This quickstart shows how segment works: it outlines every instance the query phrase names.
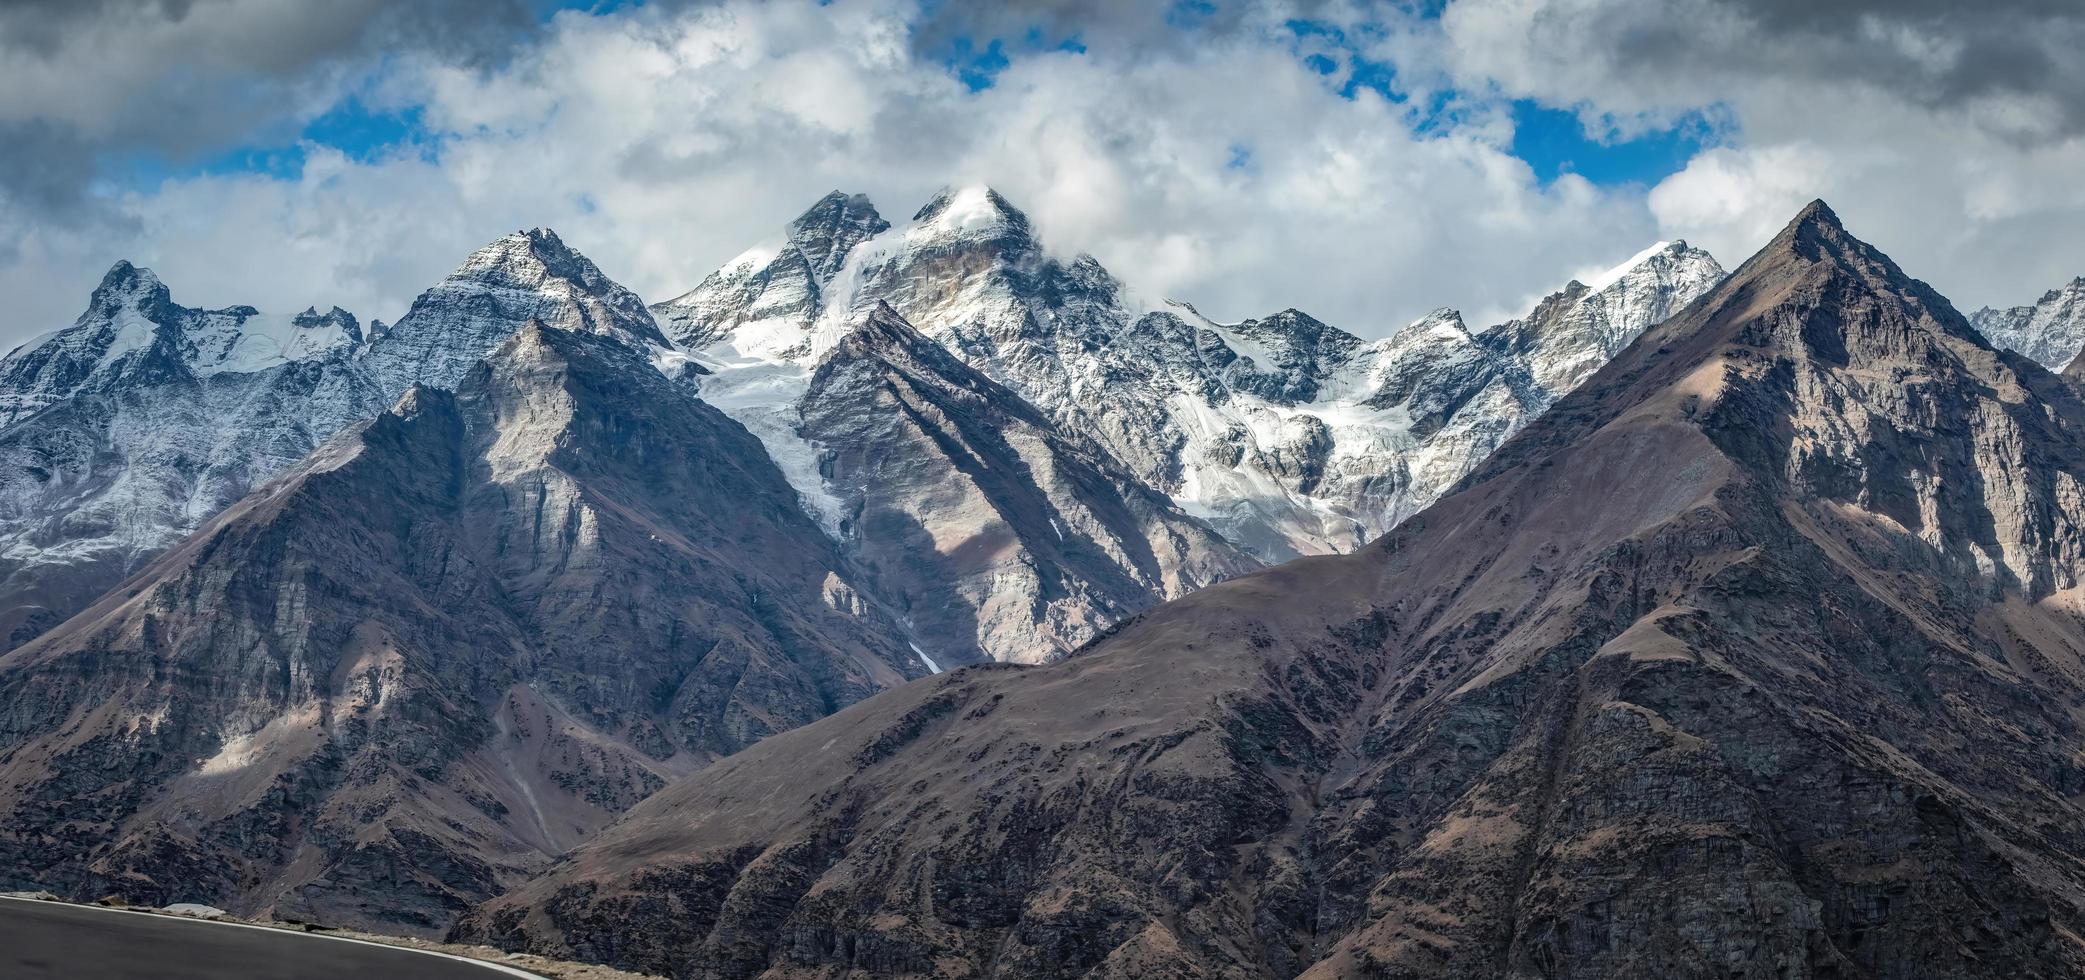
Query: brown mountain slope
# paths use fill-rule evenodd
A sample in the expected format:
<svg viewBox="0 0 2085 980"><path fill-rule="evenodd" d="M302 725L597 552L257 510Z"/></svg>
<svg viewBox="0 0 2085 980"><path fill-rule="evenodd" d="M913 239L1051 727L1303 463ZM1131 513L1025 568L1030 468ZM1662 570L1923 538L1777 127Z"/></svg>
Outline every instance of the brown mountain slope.
<svg viewBox="0 0 2085 980"><path fill-rule="evenodd" d="M850 597L830 541L806 517L754 438L617 341L530 324L464 378L457 395L415 388L391 412L349 432L219 517L84 613L0 660L0 883L34 884L90 897L116 890L134 901L203 901L226 907L429 931L571 846L671 777L903 680L912 658L895 628Z"/></svg>
<svg viewBox="0 0 2085 980"><path fill-rule="evenodd" d="M1993 353L1946 302L1847 233L1816 203L1718 289L1639 341L1437 506L1355 555L1306 560L1215 586L1149 612L1083 654L1047 668L971 670L910 685L729 758L656 794L544 877L467 919L466 936L690 977L889 975L1037 977L2011 977L2085 974L2084 633L2077 579L2085 561L2085 409L2062 381L2018 357Z"/></svg>

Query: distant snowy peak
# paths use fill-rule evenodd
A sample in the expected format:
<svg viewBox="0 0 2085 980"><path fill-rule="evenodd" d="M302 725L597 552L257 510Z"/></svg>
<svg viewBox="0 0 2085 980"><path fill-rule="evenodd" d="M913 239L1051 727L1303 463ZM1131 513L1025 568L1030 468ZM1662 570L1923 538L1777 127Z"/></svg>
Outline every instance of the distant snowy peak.
<svg viewBox="0 0 2085 980"><path fill-rule="evenodd" d="M837 276L857 246L891 228L865 196L832 191L788 224L783 244L776 248L756 247L733 259L689 292L651 308L664 333L685 350L706 348L725 336L750 326L739 347L778 359L802 355L805 333L824 306L824 289Z"/></svg>
<svg viewBox="0 0 2085 980"><path fill-rule="evenodd" d="M965 186L940 191L905 223L882 228L866 200L831 194L791 224L779 246L752 250L655 312L683 350L717 372L701 380L702 392L762 437L806 500L831 519L837 497L819 476L822 447L803 435L799 405L820 358L884 305L962 364L1041 410L1059 431L1087 436L1138 480L1266 560L1350 549L1427 505L1518 428L1640 334L1721 280L1724 271L1706 253L1680 242L1662 242L1584 283L1573 282L1522 320L1475 332L1452 310L1437 311L1392 336L1370 342L1294 309L1236 323L1216 323L1183 302L1152 311L1131 303L1125 286L1090 256L1055 258L1044 248L1030 219L991 187ZM815 238L825 249L802 246L805 229L838 230Z"/></svg>
<svg viewBox="0 0 2085 980"><path fill-rule="evenodd" d="M831 281L855 246L889 229L891 225L877 211L865 195L843 193L835 189L788 225L788 240L802 258L814 281L821 286Z"/></svg>
<svg viewBox="0 0 2085 980"><path fill-rule="evenodd" d="M607 277L592 261L566 245L551 229L538 228L506 235L473 252L452 274L420 295L407 313L370 344L367 363L385 391L395 396L416 383L452 390L470 367L533 319L560 330L614 337L639 350L672 346L640 297Z"/></svg>
<svg viewBox="0 0 2085 980"><path fill-rule="evenodd" d="M1245 369L1228 372L1233 387L1288 406L1317 400L1325 382L1365 344L1359 338L1292 308L1264 318L1228 325L1211 324L1211 329L1223 340L1225 347L1239 356Z"/></svg>
<svg viewBox="0 0 2085 980"><path fill-rule="evenodd" d="M929 240L939 238L1009 238L1025 241L1032 240L1032 226L1028 217L994 189L982 184L944 188L915 214L906 237L915 240Z"/></svg>
<svg viewBox="0 0 2085 980"><path fill-rule="evenodd" d="M150 383L182 376L201 377L228 372L257 372L290 362L352 352L361 342L360 326L352 315L335 307L325 315L312 310L293 316L263 314L248 305L218 310L191 309L174 303L167 285L149 270L122 260L114 265L91 294L87 310L69 327L37 338L0 360L0 424L11 422L82 389L113 389L128 383Z"/></svg>
<svg viewBox="0 0 2085 980"><path fill-rule="evenodd" d="M1527 361L1535 382L1556 398L1571 390L1651 326L1664 321L1724 278L1726 272L1709 253L1680 241L1659 243L1588 283L1575 281L1543 300L1529 316L1485 330L1487 339Z"/></svg>
<svg viewBox="0 0 2085 980"><path fill-rule="evenodd" d="M2048 292L2034 305L2003 309L1983 308L1970 315L1970 322L1994 345L2013 350L2054 371L2061 372L2085 350L2085 277L2080 277L2061 287Z"/></svg>

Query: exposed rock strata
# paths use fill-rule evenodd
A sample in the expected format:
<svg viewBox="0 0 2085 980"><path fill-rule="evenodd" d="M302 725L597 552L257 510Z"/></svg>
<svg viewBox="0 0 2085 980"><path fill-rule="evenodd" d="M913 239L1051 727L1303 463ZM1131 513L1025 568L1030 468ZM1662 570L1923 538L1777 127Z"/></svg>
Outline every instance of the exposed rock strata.
<svg viewBox="0 0 2085 980"><path fill-rule="evenodd" d="M838 555L750 436L616 338L529 324L465 376L456 395L416 385L387 413L354 428L209 523L88 610L0 660L0 875L81 895L117 894L158 905L177 900L392 929L439 931L456 910L496 894L676 775L924 672L894 626L871 605L836 608L829 594L847 586Z"/></svg>
<svg viewBox="0 0 2085 980"><path fill-rule="evenodd" d="M2085 975L2085 813L2081 813L2085 631L2077 594L2085 563L2085 403L2053 374L1990 347L1946 301L1848 234L1820 202L1702 301L1645 335L1424 513L1352 555L1306 559L1209 588L1145 614L1082 654L1047 668L977 668L905 687L759 745L661 791L543 878L474 914L464 936L679 976L1964 978Z"/></svg>

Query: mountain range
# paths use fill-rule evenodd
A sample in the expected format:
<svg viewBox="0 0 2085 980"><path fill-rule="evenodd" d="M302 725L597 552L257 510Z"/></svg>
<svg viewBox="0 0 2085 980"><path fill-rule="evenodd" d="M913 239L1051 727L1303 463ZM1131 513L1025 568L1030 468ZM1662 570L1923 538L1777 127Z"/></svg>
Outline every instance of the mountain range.
<svg viewBox="0 0 2085 980"><path fill-rule="evenodd" d="M78 321L0 360L0 517L0 624L11 647L54 627L349 424L379 414L416 382L447 389L526 321L618 338L749 429L894 617L906 623L924 663L1041 662L1065 654L1137 610L1272 561L1353 547L1419 509L1628 340L1722 276L1713 259L1678 242L1654 247L1590 285L1572 283L1521 320L1474 332L1442 310L1371 343L1295 311L1224 326L1173 303L1146 310L1090 256L1062 262L1042 248L1028 218L987 187L946 191L895 229L861 196L829 194L786 227L782 244L734 259L688 294L651 308L545 229L508 235L475 252L393 324L366 331L345 311L270 319L244 307L211 312L180 307L152 273L123 262L111 271ZM927 340L910 345L839 343L884 308ZM953 420L982 411L987 419L1027 419L1022 439L981 441ZM872 405L909 405L911 433L848 430ZM901 441L905 450L841 457L832 447L869 437ZM899 386L865 384L865 350ZM836 351L856 368L824 369Z"/></svg>
<svg viewBox="0 0 2085 980"><path fill-rule="evenodd" d="M2066 382L2023 356L1997 351L1945 300L1853 236L1818 202L1726 281L1633 344L1475 469L1452 494L1363 548L1232 579L1147 612L1077 656L1044 668L977 669L917 683L758 745L665 788L541 877L468 918L462 936L683 977L887 975L1319 977L1951 977L2076 975L2085 969L2085 822L2077 804L2085 623L2075 595L2085 568L2085 404Z"/></svg>
<svg viewBox="0 0 2085 980"><path fill-rule="evenodd" d="M1294 310L1228 324L1137 293L1091 258L1051 254L1030 219L988 187L945 190L901 224L837 191L684 295L650 306L544 228L490 242L386 327L345 313L185 309L149 271L119 262L77 322L0 360L0 883L437 934L462 914L466 937L681 976L968 972L1051 975L1679 975L1710 961L1738 976L1940 975L2076 959L2068 704L2077 686L2078 396L2057 375L2085 346L2084 279L2031 306L1962 316L1814 205L1733 276L1685 242L1660 243L1505 323L1474 329L1443 309L1370 341Z"/></svg>

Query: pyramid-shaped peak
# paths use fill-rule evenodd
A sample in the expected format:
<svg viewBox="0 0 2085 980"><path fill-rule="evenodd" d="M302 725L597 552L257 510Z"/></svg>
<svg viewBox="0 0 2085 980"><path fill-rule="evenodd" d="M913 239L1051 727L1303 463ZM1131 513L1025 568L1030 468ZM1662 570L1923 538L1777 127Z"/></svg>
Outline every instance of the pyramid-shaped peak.
<svg viewBox="0 0 2085 980"><path fill-rule="evenodd" d="M91 294L88 315L107 315L119 309L134 308L144 311L149 319L160 320L163 314L171 311L172 304L168 288L152 271L125 261L118 261L103 278Z"/></svg>
<svg viewBox="0 0 2085 980"><path fill-rule="evenodd" d="M953 233L986 233L998 231L1010 231L1025 235L1029 227L1029 218L992 187L981 184L971 184L943 189L914 215L914 222L920 226Z"/></svg>
<svg viewBox="0 0 2085 980"><path fill-rule="evenodd" d="M790 223L787 229L788 239L803 256L820 285L829 281L844 263L846 256L856 245L889 229L890 225L880 214L866 195L845 193L835 190L822 198Z"/></svg>
<svg viewBox="0 0 2085 980"><path fill-rule="evenodd" d="M1746 263L1732 278L1771 276L1780 267L1805 268L1828 267L1866 280L1870 288L1887 291L1919 293L1923 302L1945 302L1912 279L1884 253L1851 233L1833 210L1820 199L1805 206L1776 237Z"/></svg>
<svg viewBox="0 0 2085 980"><path fill-rule="evenodd" d="M580 278L593 267L591 262L565 244L553 230L545 226L508 233L475 250L453 274L451 278L475 278L489 270L518 270L539 268L569 278Z"/></svg>
<svg viewBox="0 0 2085 980"><path fill-rule="evenodd" d="M604 274L598 266L581 253L565 244L553 230L540 227L505 235L476 250L445 281L448 286L471 290L489 286L537 291L548 289L597 297L620 310L614 319L635 321L625 327L648 339L656 330L640 299Z"/></svg>
<svg viewBox="0 0 2085 980"><path fill-rule="evenodd" d="M908 339L913 336L921 336L915 327L887 302L879 300L871 310L851 321L845 334L904 338Z"/></svg>
<svg viewBox="0 0 2085 980"><path fill-rule="evenodd" d="M1816 199L1803 207L1775 239L1770 249L1777 245L1784 248L1810 246L1825 243L1842 247L1847 244L1861 244L1849 234L1839 216L1821 199Z"/></svg>
<svg viewBox="0 0 2085 980"><path fill-rule="evenodd" d="M1293 307L1257 320L1248 320L1237 325L1235 329L1263 343L1294 349L1313 349L1328 353L1343 353L1363 344L1359 338L1339 328L1323 322Z"/></svg>
<svg viewBox="0 0 2085 980"><path fill-rule="evenodd" d="M1443 307L1431 311L1407 326L1406 330L1431 329L1456 331L1464 333L1469 333L1459 309Z"/></svg>
<svg viewBox="0 0 2085 980"><path fill-rule="evenodd" d="M887 302L879 301L867 312L849 318L828 320L815 331L811 343L813 361L823 364L832 360L836 355L857 356L870 352L881 358L898 351L915 352L922 347L937 347Z"/></svg>
<svg viewBox="0 0 2085 980"><path fill-rule="evenodd" d="M134 295L156 292L164 293L166 288L163 282L149 269L137 266L126 260L119 260L107 272L95 290L95 294Z"/></svg>
<svg viewBox="0 0 2085 980"><path fill-rule="evenodd" d="M827 233L838 226L878 226L878 231L889 227L867 195L833 190L821 198L790 222L788 230L793 240L808 234Z"/></svg>
<svg viewBox="0 0 2085 980"><path fill-rule="evenodd" d="M454 396L447 390L420 383L414 383L395 401L389 410L389 414L405 419L411 419L429 411L446 415L455 413Z"/></svg>

